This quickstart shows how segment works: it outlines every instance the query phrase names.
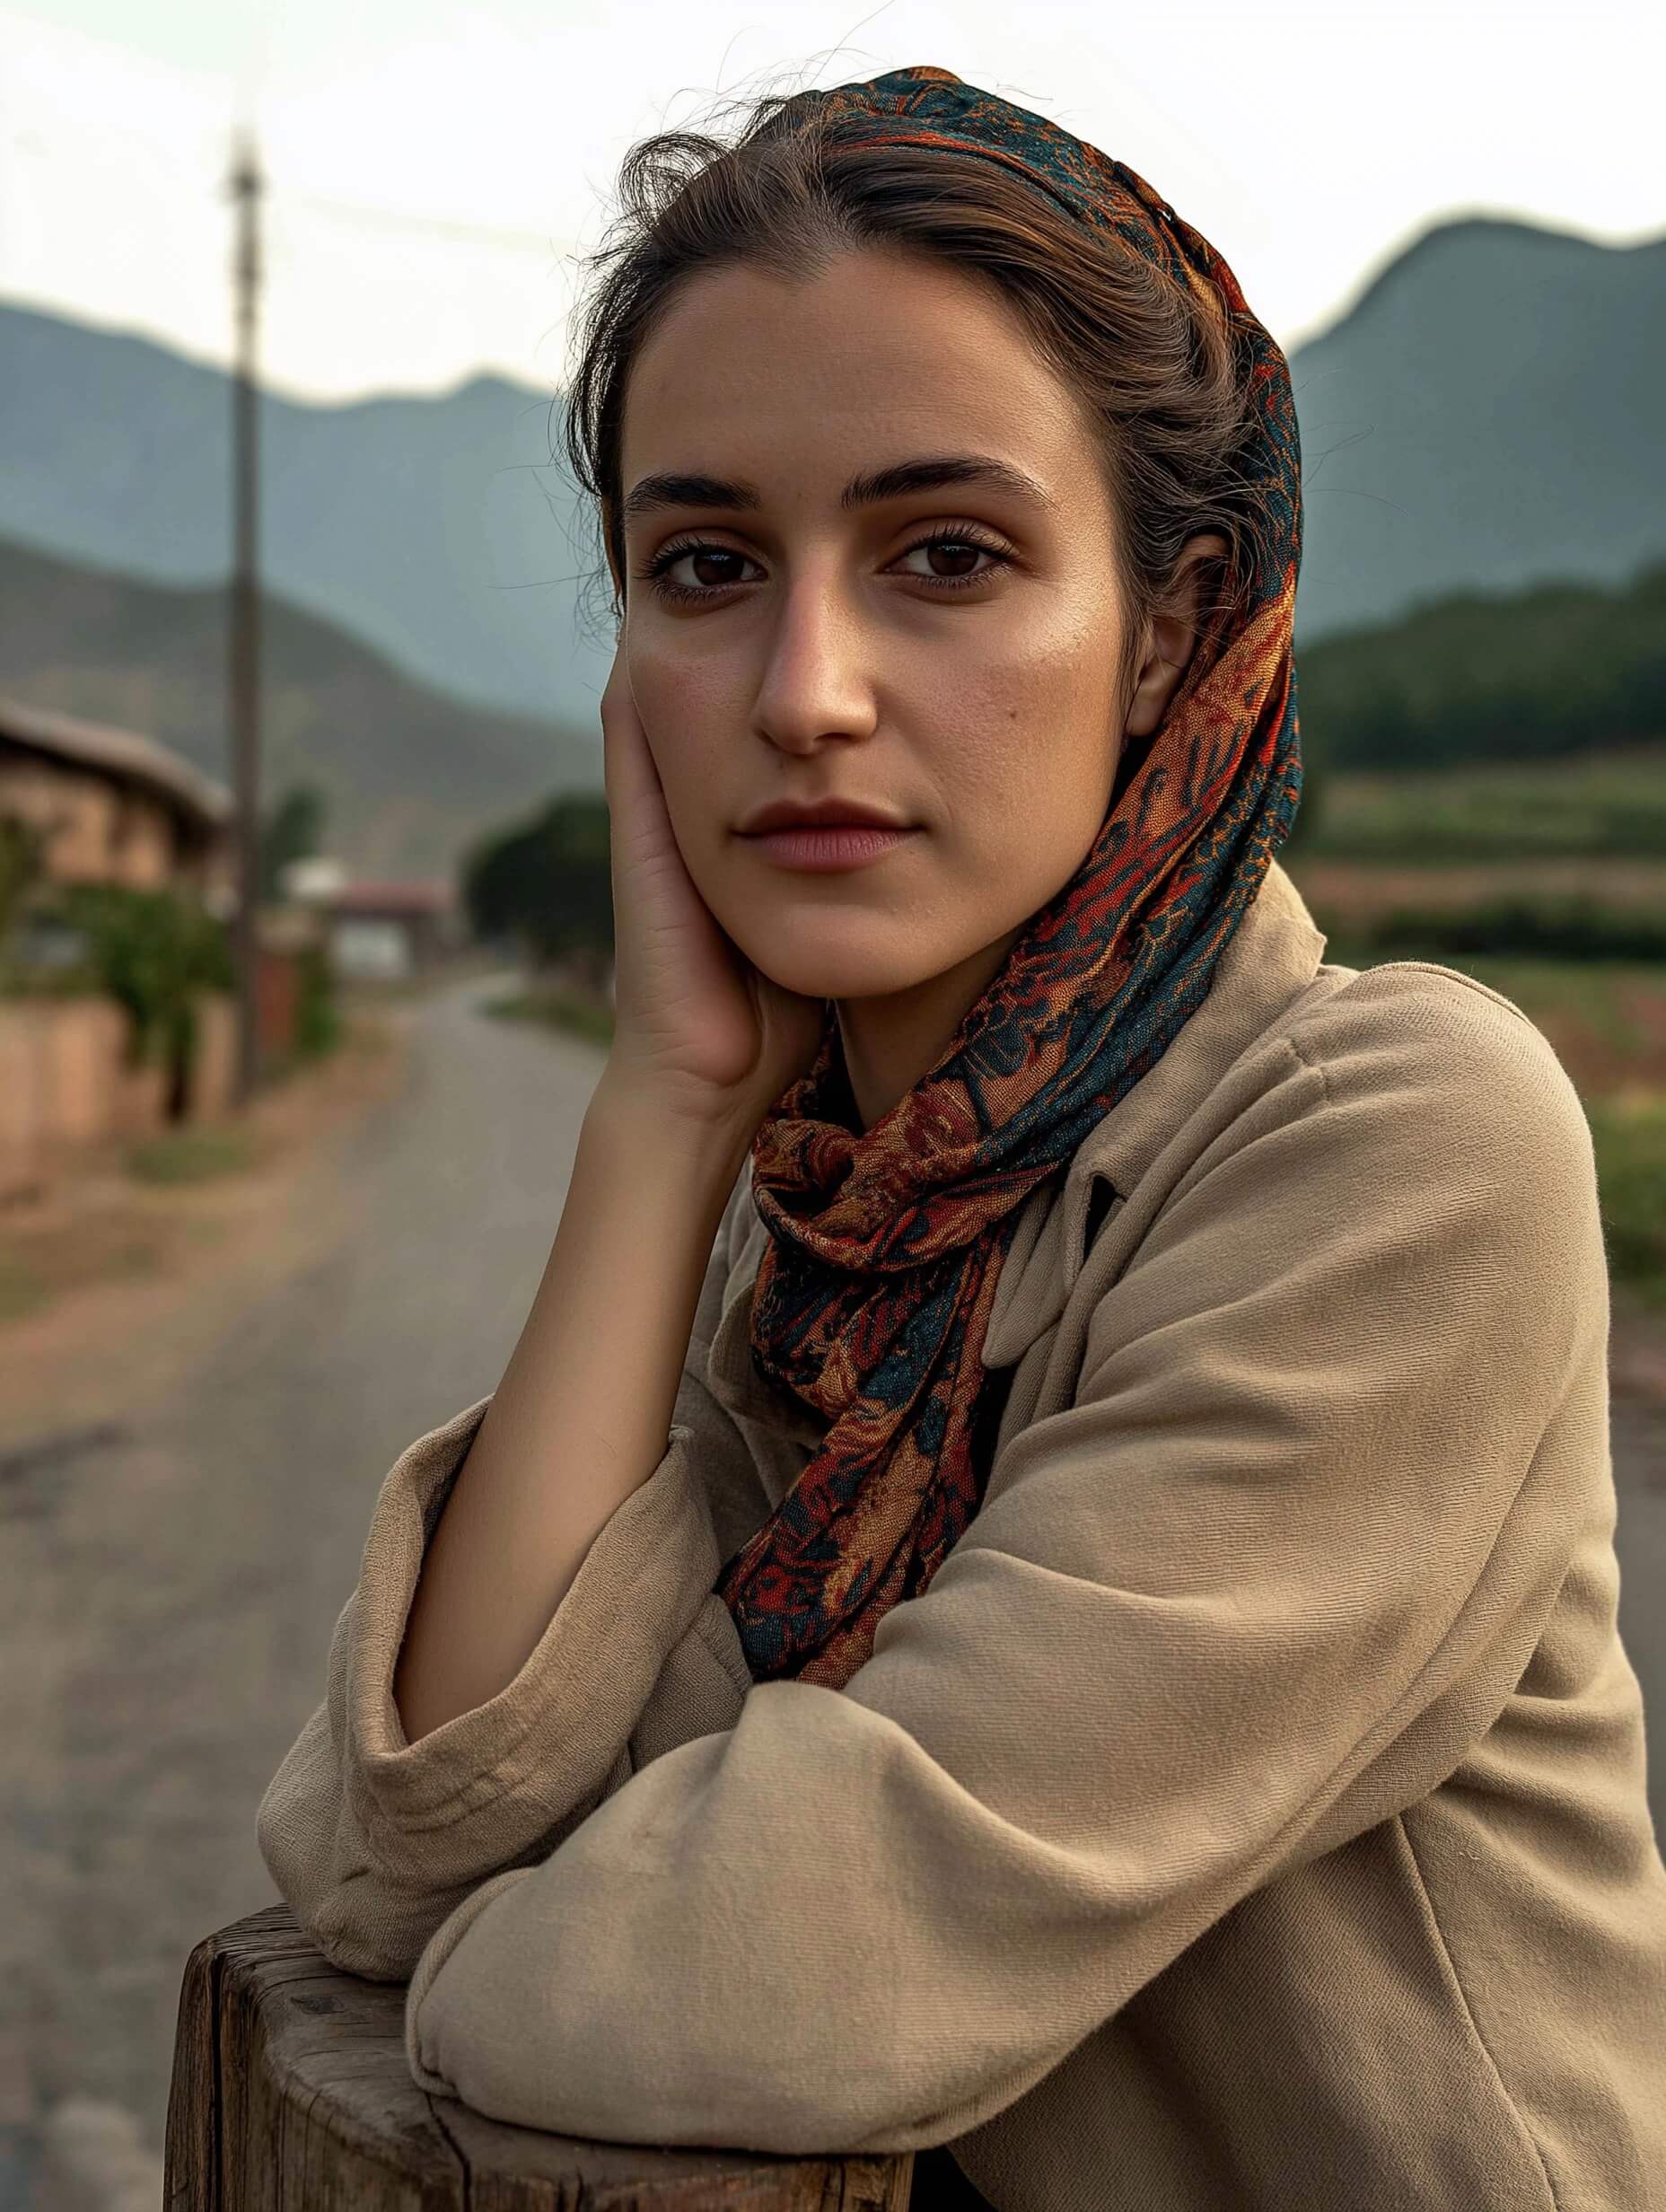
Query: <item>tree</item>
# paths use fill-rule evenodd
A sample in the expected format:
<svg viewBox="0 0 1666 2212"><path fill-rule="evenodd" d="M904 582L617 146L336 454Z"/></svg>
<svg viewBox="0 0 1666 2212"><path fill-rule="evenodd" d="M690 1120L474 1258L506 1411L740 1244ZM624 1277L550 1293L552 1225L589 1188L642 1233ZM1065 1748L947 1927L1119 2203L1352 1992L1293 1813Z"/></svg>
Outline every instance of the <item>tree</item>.
<svg viewBox="0 0 1666 2212"><path fill-rule="evenodd" d="M579 954L611 955L613 938L609 820L605 799L591 794L562 794L532 820L480 843L465 864L462 891L473 929L480 939L513 940L534 964L548 964Z"/></svg>
<svg viewBox="0 0 1666 2212"><path fill-rule="evenodd" d="M19 817L0 814L0 945L4 944L13 918L41 876L45 840L35 827Z"/></svg>
<svg viewBox="0 0 1666 2212"><path fill-rule="evenodd" d="M271 901L282 896L282 871L293 861L315 856L321 849L329 804L322 792L313 786L293 786L267 813L259 834L258 876L260 898Z"/></svg>

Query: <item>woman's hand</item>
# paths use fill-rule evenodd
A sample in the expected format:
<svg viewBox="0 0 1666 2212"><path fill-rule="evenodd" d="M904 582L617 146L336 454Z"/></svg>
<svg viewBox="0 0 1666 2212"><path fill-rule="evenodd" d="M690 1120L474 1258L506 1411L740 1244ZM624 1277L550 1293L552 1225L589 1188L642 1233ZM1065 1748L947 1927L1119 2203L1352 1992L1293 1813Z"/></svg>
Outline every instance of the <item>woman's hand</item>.
<svg viewBox="0 0 1666 2212"><path fill-rule="evenodd" d="M615 941L615 1031L607 1073L634 1093L647 1091L667 1110L706 1124L742 1124L754 1132L772 1102L814 1062L825 1027L826 1002L789 991L764 976L746 959L699 896L676 842L657 769L630 690L622 636L601 707L610 843Z"/></svg>

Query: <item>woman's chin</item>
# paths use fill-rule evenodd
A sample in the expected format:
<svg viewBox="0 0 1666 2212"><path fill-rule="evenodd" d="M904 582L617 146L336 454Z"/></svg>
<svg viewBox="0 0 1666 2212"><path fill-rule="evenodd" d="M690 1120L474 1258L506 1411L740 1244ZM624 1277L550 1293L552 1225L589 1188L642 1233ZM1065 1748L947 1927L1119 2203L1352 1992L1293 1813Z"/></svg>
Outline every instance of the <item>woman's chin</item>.
<svg viewBox="0 0 1666 2212"><path fill-rule="evenodd" d="M919 943L864 947L855 944L833 947L825 941L797 945L777 933L764 943L741 947L754 965L783 988L816 1000L876 998L910 990L941 971L936 966L922 963Z"/></svg>

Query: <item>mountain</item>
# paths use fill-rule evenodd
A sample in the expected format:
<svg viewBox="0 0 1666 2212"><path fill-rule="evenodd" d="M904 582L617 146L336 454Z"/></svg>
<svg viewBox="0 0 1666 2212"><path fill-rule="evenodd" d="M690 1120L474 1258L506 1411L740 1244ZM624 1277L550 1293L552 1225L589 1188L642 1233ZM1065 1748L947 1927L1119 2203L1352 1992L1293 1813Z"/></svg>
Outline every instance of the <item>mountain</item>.
<svg viewBox="0 0 1666 2212"><path fill-rule="evenodd" d="M463 702L423 687L341 628L272 594L262 598L263 787L268 804L294 784L315 784L327 798L326 844L361 873L378 876L448 873L474 838L564 789L600 789L600 755L587 733ZM167 586L68 563L0 539L0 694L158 737L211 775L227 778L226 589Z"/></svg>
<svg viewBox="0 0 1666 2212"><path fill-rule="evenodd" d="M587 636L576 619L574 580L601 559L583 544L568 478L550 463L550 396L483 375L442 398L393 397L318 406L262 393L258 407L263 580L279 596L353 631L419 681L504 709L574 722L595 731L613 646ZM151 341L4 304L0 308L0 534L66 558L180 585L217 583L231 566L231 379Z"/></svg>
<svg viewBox="0 0 1666 2212"><path fill-rule="evenodd" d="M1381 272L1333 329L1294 351L1290 362L1303 453L1304 549L1298 597L1297 642L1382 622L1457 592L1505 592L1544 581L1619 584L1666 551L1666 446L1658 434L1660 361L1666 347L1666 237L1627 248L1609 247L1524 224L1477 219L1442 224L1425 233Z"/></svg>
<svg viewBox="0 0 1666 2212"><path fill-rule="evenodd" d="M1509 592L1542 580L1617 584L1666 551L1666 447L1656 434L1658 363L1666 350L1666 239L1616 249L1521 222L1476 219L1437 224L1394 258L1329 330L1293 351L1291 365L1303 454L1305 543L1297 611L1298 643L1383 622L1454 591ZM341 407L262 396L263 556L276 593L355 633L424 684L592 733L609 663L604 566L585 626L579 586L601 566L590 514L553 450L560 445L557 393L482 375L440 397L380 397ZM0 306L0 531L48 552L175 584L208 584L229 566L230 387L224 374L148 341L17 306Z"/></svg>

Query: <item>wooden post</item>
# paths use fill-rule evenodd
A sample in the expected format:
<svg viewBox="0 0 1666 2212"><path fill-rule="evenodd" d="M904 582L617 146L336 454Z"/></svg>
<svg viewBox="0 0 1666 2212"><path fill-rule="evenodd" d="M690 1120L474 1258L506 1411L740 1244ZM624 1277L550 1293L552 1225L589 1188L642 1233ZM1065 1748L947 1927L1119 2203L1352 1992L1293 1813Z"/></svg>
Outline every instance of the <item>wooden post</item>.
<svg viewBox="0 0 1666 2212"><path fill-rule="evenodd" d="M183 1972L167 2129L163 2212L908 2212L914 2156L785 2158L758 2152L668 2149L583 2141L496 2122L452 2100L426 2095L410 2077L402 2040L406 1985L373 1983L335 1969L299 1929L287 1906L273 1906L198 1943Z"/></svg>
<svg viewBox="0 0 1666 2212"><path fill-rule="evenodd" d="M259 1081L261 1064L258 1031L257 992L260 775L259 715L259 478L256 332L261 272L259 233L259 198L264 186L251 139L238 147L229 187L237 208L235 277L237 345L233 382L233 566L230 601L229 666L232 748L234 771L237 894L233 935L239 1009L236 1093L239 1103L247 1103Z"/></svg>

